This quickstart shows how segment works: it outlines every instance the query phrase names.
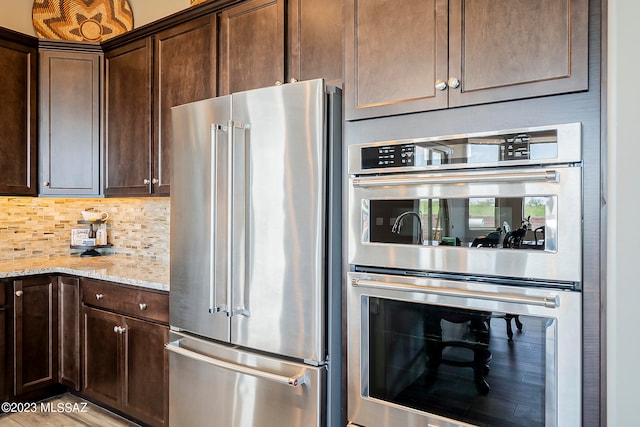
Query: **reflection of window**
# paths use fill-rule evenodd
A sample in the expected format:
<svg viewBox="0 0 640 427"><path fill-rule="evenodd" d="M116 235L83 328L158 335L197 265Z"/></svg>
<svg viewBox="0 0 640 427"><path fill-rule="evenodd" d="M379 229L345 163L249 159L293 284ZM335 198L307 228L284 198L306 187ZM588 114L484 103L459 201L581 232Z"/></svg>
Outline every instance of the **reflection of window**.
<svg viewBox="0 0 640 427"><path fill-rule="evenodd" d="M485 229L489 228L493 229L496 228L496 198L469 198L469 208L468 225L469 229Z"/></svg>
<svg viewBox="0 0 640 427"><path fill-rule="evenodd" d="M545 225L545 211L547 199L546 197L524 197L523 218L530 218L531 227L535 229L536 228Z"/></svg>

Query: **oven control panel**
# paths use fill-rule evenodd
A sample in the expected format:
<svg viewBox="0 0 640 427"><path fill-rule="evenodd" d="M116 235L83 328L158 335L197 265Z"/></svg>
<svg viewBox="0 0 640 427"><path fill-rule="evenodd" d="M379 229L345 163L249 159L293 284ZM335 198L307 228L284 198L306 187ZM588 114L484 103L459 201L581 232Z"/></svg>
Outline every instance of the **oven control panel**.
<svg viewBox="0 0 640 427"><path fill-rule="evenodd" d="M390 145L366 147L362 147L362 168L365 169L403 167L415 165L415 143L408 144Z"/></svg>

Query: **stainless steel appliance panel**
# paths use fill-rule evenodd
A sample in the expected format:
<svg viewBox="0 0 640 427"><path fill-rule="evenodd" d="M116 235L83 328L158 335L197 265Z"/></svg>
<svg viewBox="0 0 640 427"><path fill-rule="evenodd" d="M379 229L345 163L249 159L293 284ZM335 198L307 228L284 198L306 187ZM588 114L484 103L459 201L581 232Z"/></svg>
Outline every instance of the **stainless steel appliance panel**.
<svg viewBox="0 0 640 427"><path fill-rule="evenodd" d="M273 353L314 361L322 361L325 356L326 294L325 260L326 253L327 197L326 97L323 80L313 80L233 94L234 145L232 178L234 191L233 220L233 292L232 343Z"/></svg>
<svg viewBox="0 0 640 427"><path fill-rule="evenodd" d="M425 174L402 174L349 177L349 247L348 260L349 264L415 270L442 271L474 275L502 276L578 283L582 281L582 168L559 165L542 168L526 168L441 172ZM545 196L551 203L547 206L546 233L549 243L544 250L521 250L486 247L469 247L417 244L413 242L384 243L372 242L370 238L371 211L370 207L371 201L391 201L449 199L528 197L529 196ZM456 229L465 229L464 220Z"/></svg>
<svg viewBox="0 0 640 427"><path fill-rule="evenodd" d="M227 96L174 107L172 111L173 141L172 146L172 168L177 172L172 174L170 249L171 253L170 266L171 293L170 304L170 322L173 327L227 342L230 338L230 328L227 314L229 258L228 247L228 215L229 195L227 174L229 168L228 131L217 124L226 125L231 118L231 97Z"/></svg>
<svg viewBox="0 0 640 427"><path fill-rule="evenodd" d="M380 274L349 272L348 277L347 303L348 319L348 382L347 386L348 402L348 420L355 425L366 427L424 426L431 425L442 427L466 426L470 424L372 396L371 377L379 382L381 374L371 363L372 357L382 350L370 344L372 326L370 320L369 313L377 308L369 308L370 299L380 299L401 303L414 303L418 306L450 307L465 310L503 313L547 320L546 346L542 353L546 357L544 378L535 379L544 383L543 410L545 416L540 422L546 426L580 426L581 421L582 360L581 353L581 293L573 291L525 287L517 287L492 284ZM401 381L414 381L407 370L395 380L390 381L392 385ZM491 382L507 374L493 369L487 378ZM407 312L394 312L391 318L406 320ZM409 350L401 342L394 354L402 357L401 353ZM530 344L527 338L530 326L526 325L522 337L524 345ZM385 337L391 332L385 324ZM389 334L389 340L394 340L393 334ZM514 365L519 362L515 356Z"/></svg>
<svg viewBox="0 0 640 427"><path fill-rule="evenodd" d="M173 341L167 345L170 361L170 425L197 427L222 426L245 427L306 427L323 425L324 417L323 397L326 368L287 362L204 341L181 334L172 334Z"/></svg>

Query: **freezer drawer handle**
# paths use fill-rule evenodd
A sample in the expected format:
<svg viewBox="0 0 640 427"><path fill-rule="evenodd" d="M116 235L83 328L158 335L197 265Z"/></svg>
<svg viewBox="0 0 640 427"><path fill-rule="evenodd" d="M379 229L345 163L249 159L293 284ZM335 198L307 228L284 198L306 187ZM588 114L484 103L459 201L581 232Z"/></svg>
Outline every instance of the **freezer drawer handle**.
<svg viewBox="0 0 640 427"><path fill-rule="evenodd" d="M549 308L557 308L559 305L559 296L554 294L542 297L530 297L506 294L498 294L487 292L436 287L408 284L391 283L372 280L354 278L352 281L352 286L405 292L412 292L427 293L445 296L473 298L487 300L529 305L542 306Z"/></svg>
<svg viewBox="0 0 640 427"><path fill-rule="evenodd" d="M306 369L303 368L296 376L290 377L284 376L241 365L212 358L183 348L179 346L180 340L175 341L164 345L168 351L196 360L213 365L217 367L252 376L295 387L302 386L307 380Z"/></svg>
<svg viewBox="0 0 640 427"><path fill-rule="evenodd" d="M352 185L358 187L404 186L432 184L484 183L499 182L497 183L509 182L513 183L530 182L558 182L559 176L558 171L530 171L532 172L481 174L452 174L445 176L437 176L433 177L422 175L414 176L406 175L395 177L360 177L352 178Z"/></svg>

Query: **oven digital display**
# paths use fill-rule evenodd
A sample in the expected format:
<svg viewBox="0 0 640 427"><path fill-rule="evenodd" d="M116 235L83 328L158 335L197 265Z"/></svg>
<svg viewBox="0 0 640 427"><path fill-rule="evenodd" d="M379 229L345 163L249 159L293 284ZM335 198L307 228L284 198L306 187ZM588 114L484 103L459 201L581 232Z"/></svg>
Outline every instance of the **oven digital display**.
<svg viewBox="0 0 640 427"><path fill-rule="evenodd" d="M398 167L415 166L415 144L403 144L401 145L391 145L372 147L364 147L362 150L362 169Z"/></svg>
<svg viewBox="0 0 640 427"><path fill-rule="evenodd" d="M497 165L518 160L538 160L542 161L555 159L558 155L558 138L555 129L534 132L436 140L426 140L398 141L382 145L370 145L361 147L361 169L381 169L409 167L424 167L446 165Z"/></svg>

